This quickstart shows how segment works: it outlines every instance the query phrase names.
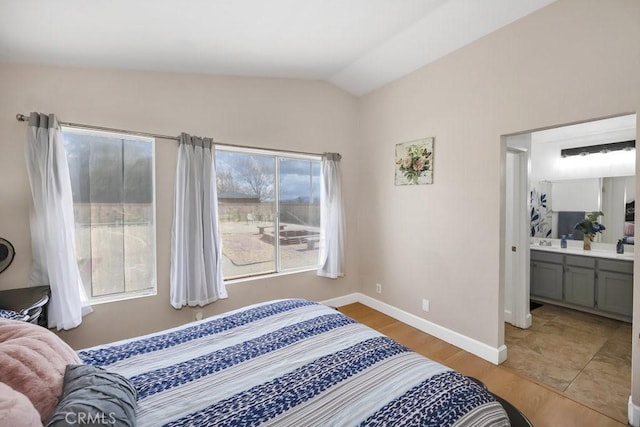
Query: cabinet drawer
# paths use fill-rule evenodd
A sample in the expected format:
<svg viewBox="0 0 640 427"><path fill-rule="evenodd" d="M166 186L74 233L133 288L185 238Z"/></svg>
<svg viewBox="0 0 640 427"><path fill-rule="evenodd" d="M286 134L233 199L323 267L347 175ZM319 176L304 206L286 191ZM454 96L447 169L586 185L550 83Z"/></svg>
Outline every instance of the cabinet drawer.
<svg viewBox="0 0 640 427"><path fill-rule="evenodd" d="M595 268L595 259L593 258L583 256L579 256L567 255L566 258L566 264L568 265L587 268Z"/></svg>
<svg viewBox="0 0 640 427"><path fill-rule="evenodd" d="M536 261L531 263L531 280L530 291L531 295L558 300L562 300L563 292L563 265L559 264Z"/></svg>
<svg viewBox="0 0 640 427"><path fill-rule="evenodd" d="M633 274L633 262L629 261L622 261L599 259L598 264L599 270L603 270L610 271L627 274Z"/></svg>
<svg viewBox="0 0 640 427"><path fill-rule="evenodd" d="M597 288L597 301L598 309L625 316L631 317L633 312L633 276L631 275L605 271L599 273Z"/></svg>
<svg viewBox="0 0 640 427"><path fill-rule="evenodd" d="M595 306L595 270L591 268L587 268L571 266L567 266L564 273L564 300L570 303L592 308Z"/></svg>
<svg viewBox="0 0 640 427"><path fill-rule="evenodd" d="M563 263L563 254L560 254L548 252L534 250L530 250L530 256L531 260L561 264Z"/></svg>

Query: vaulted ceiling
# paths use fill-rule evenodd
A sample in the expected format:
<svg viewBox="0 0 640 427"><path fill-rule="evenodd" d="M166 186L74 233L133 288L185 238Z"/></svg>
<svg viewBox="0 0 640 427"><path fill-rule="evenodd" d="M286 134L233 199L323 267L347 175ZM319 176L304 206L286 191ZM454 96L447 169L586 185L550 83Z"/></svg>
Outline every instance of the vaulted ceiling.
<svg viewBox="0 0 640 427"><path fill-rule="evenodd" d="M32 63L71 66L249 76L297 78L328 81L357 96L367 93L555 1L549 0L214 0L1 0L0 5L0 62Z"/></svg>

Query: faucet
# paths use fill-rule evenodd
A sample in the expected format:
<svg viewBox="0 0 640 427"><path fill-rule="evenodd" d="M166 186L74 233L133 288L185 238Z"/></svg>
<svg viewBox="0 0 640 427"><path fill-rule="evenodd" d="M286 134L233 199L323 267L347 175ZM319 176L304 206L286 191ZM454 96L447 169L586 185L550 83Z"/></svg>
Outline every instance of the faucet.
<svg viewBox="0 0 640 427"><path fill-rule="evenodd" d="M551 247L552 245L552 241L550 240L541 239L539 242L539 246L547 246Z"/></svg>

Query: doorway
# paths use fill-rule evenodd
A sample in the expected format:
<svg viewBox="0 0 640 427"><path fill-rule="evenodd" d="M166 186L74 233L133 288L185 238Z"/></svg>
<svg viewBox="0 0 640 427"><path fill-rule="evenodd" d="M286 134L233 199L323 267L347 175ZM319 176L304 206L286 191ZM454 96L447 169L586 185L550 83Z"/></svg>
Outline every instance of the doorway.
<svg viewBox="0 0 640 427"><path fill-rule="evenodd" d="M600 157L578 156L571 163L560 160L560 149L582 146L589 146L626 140L635 140L637 119L635 114L605 120L560 127L541 132L536 131L503 137L505 174L504 199L504 235L502 257L504 280L504 320L514 325L513 307L516 303L529 308L529 273L530 259L529 242L532 231L538 239L547 240L554 245L560 246L560 237L557 233L558 223L558 209L567 212L566 203L554 203L551 197L553 182L574 179L593 179L595 174L602 183L604 177L614 177L618 181L627 181L622 176L636 175L635 151L632 164L619 165ZM558 366L541 369L549 378L552 370L566 379L566 385L556 387L560 392L597 410L603 411L587 398L580 398L581 391L575 392L580 382L578 376L582 372L588 373L590 360L600 361L614 356L609 350L614 348L629 364L617 363L626 367L626 379L620 382L624 389L617 401L617 419L624 422L627 409L626 397L630 396L631 325L613 321L577 311L554 305L547 305L532 312L533 329L527 330L528 325L515 328L505 324L505 343L508 347L507 364L517 356L531 364L535 358L532 352L528 357L516 354L516 340L543 340L536 343L528 343L539 353L544 353L543 343L556 339L555 350L564 343L562 336L553 338L549 333L553 328L561 329L574 322L577 328L587 325L589 330L602 323L603 338L596 348L584 353L585 363L572 374L571 367L558 362ZM526 190L520 195L515 196L514 188L520 184L521 174L514 172L515 152L526 152L522 156L527 158L525 185ZM524 262L514 257L512 250L513 235L525 229L527 243L521 246L526 256ZM622 224L625 220L607 214L602 222L615 229L615 241L623 235ZM517 202L509 198L518 196L520 203L525 203L526 216L520 223L510 224L510 219L517 217ZM513 280L516 271L527 266L527 273L523 280ZM615 244L600 236L601 244L611 244L615 254ZM594 340L585 336L583 342L594 348ZM580 352L580 341L572 341L575 352ZM603 126L608 122L618 129L607 129ZM566 357L555 355L556 361L564 361ZM532 330L543 334L531 334ZM581 209L588 212L595 209ZM609 372L609 377L617 374ZM602 199L603 192L597 196ZM540 158L547 159L541 163Z"/></svg>

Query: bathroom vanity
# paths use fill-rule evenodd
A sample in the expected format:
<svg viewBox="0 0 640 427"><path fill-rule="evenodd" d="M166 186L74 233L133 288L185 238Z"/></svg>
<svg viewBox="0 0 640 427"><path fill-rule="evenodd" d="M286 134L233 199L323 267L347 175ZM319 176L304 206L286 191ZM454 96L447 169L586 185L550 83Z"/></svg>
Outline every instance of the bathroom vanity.
<svg viewBox="0 0 640 427"><path fill-rule="evenodd" d="M532 245L530 253L530 297L533 301L563 306L628 322L632 322L633 296L633 252L621 255L609 250L599 250L585 251L580 248L562 248L555 246L542 246Z"/></svg>

